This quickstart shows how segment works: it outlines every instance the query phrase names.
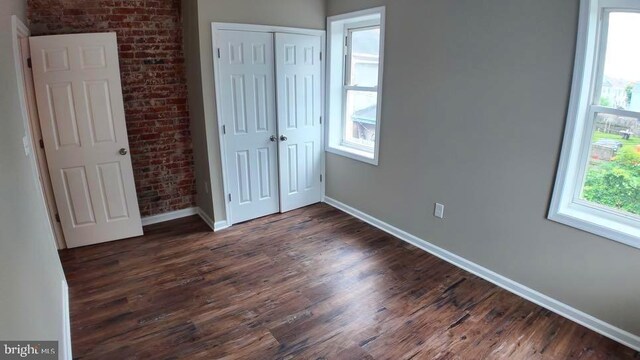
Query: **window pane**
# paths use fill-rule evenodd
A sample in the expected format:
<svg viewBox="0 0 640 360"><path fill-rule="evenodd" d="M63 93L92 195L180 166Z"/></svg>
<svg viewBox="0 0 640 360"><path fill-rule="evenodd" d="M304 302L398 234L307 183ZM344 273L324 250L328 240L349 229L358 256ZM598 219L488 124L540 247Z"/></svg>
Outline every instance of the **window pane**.
<svg viewBox="0 0 640 360"><path fill-rule="evenodd" d="M596 116L590 152L582 195L583 199L596 204L631 214L640 215L640 125L637 118L623 117L601 113Z"/></svg>
<svg viewBox="0 0 640 360"><path fill-rule="evenodd" d="M352 33L351 66L351 74L350 85L356 86L373 87L378 85L379 44L380 38L380 28L370 28L362 30L354 30Z"/></svg>
<svg viewBox="0 0 640 360"><path fill-rule="evenodd" d="M373 147L375 143L377 116L377 92L369 91L357 91L347 90L346 112L345 141L348 143L356 144L368 147Z"/></svg>
<svg viewBox="0 0 640 360"><path fill-rule="evenodd" d="M609 16L609 21L605 61L599 105L614 108L640 111L640 40L640 13L620 12L612 12Z"/></svg>

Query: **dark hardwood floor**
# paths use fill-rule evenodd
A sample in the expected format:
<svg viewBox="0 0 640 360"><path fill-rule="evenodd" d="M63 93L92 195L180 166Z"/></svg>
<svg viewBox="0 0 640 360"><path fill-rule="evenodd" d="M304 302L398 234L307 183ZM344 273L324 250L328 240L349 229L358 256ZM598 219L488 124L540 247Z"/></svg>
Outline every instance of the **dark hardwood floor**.
<svg viewBox="0 0 640 360"><path fill-rule="evenodd" d="M215 234L196 216L148 227L144 237L60 252L70 287L73 348L75 359L164 359L168 358L233 359L479 359L492 358L515 359L571 359L640 358L638 353L493 285L326 205L315 205L310 207L241 224Z"/></svg>

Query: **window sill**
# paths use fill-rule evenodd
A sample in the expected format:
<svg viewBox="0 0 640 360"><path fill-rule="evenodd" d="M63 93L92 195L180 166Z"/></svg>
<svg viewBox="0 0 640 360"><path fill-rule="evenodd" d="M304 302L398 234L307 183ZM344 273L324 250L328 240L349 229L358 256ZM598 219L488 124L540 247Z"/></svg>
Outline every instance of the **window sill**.
<svg viewBox="0 0 640 360"><path fill-rule="evenodd" d="M374 153L345 146L337 145L327 146L327 152L356 160L377 166L378 164L378 160L375 156Z"/></svg>
<svg viewBox="0 0 640 360"><path fill-rule="evenodd" d="M557 210L552 210L547 219L566 225L597 235L616 241L635 248L640 249L640 228L631 225L627 222L622 220L622 215L620 221L617 221L612 218L607 218L598 214L601 210L594 209L580 204L573 203L568 206Z"/></svg>

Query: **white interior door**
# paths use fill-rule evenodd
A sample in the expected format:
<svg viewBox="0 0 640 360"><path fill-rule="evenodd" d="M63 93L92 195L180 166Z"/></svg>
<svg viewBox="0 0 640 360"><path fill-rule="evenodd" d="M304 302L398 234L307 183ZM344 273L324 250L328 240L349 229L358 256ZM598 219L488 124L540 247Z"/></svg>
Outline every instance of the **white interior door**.
<svg viewBox="0 0 640 360"><path fill-rule="evenodd" d="M25 37L20 40L20 46L22 58L22 64L25 89L26 103L31 129L31 139L33 144L39 144L42 138L42 134L35 96L33 75L29 68L29 60L31 57L29 41L29 37ZM50 221L54 230L58 249L62 249L66 248L66 244L64 240L64 235L61 222L60 224L56 219L54 215L58 213L48 168L45 150L40 146L34 146L34 151L38 167L38 174L42 187Z"/></svg>
<svg viewBox="0 0 640 360"><path fill-rule="evenodd" d="M31 37L30 43L35 91L46 155L55 197L63 230L68 247L75 247L142 235L142 229L127 138L118 59L116 33L98 33Z"/></svg>
<svg viewBox="0 0 640 360"><path fill-rule="evenodd" d="M283 212L320 202L322 195L322 153L321 95L322 87L321 74L322 70L321 59L321 36L276 33L276 69L278 126L280 137L279 154L280 193L281 211Z"/></svg>
<svg viewBox="0 0 640 360"><path fill-rule="evenodd" d="M277 152L274 69L273 34L269 33L237 31L218 31L216 40L219 47L218 60L220 123L223 127L224 148L228 186L228 197L231 223L236 223L279 212L277 161Z"/></svg>

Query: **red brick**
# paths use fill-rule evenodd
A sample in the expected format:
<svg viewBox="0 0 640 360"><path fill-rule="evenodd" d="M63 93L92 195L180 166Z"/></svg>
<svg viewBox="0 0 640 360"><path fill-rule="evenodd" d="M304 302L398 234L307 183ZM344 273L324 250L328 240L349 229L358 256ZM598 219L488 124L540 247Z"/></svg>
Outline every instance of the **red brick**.
<svg viewBox="0 0 640 360"><path fill-rule="evenodd" d="M193 154L190 134L180 12L180 1L173 0L28 0L29 21L33 28L34 35L115 31L118 38L125 111L136 186L141 213L147 216L194 206L196 189L193 168Z"/></svg>

